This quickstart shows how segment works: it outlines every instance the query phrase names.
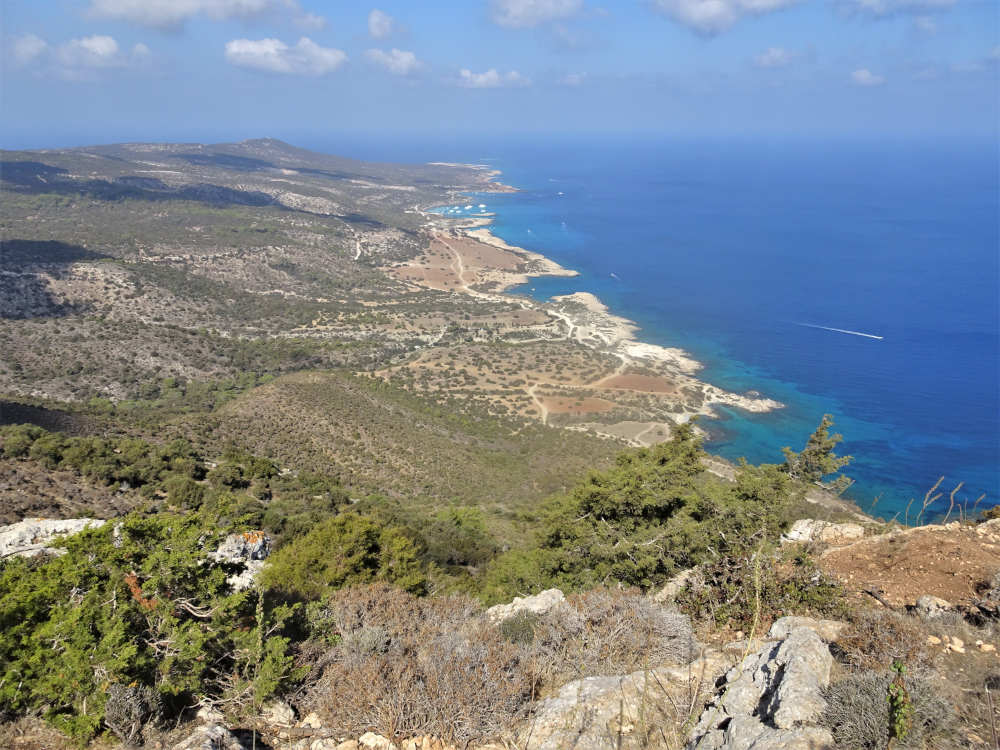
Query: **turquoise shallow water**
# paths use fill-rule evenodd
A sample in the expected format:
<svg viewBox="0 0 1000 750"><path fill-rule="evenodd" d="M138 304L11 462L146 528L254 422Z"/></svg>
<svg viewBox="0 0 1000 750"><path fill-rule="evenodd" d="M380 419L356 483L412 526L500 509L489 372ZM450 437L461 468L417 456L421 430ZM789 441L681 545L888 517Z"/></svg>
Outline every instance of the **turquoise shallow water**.
<svg viewBox="0 0 1000 750"><path fill-rule="evenodd" d="M1000 340L997 152L995 144L652 141L630 142L615 138L495 140L487 146L470 138L469 143L358 145L356 154L368 159L484 161L504 171L504 180L522 189L518 194L479 196L470 203L496 213L493 231L507 241L539 252L582 274L572 279L537 279L517 290L541 299L575 291L592 291L615 312L639 323L641 340L685 348L706 366L700 377L734 391L755 390L786 403L786 409L762 416L726 410L704 423L711 435L710 449L732 459L780 462L782 445L801 446L824 412L832 412L845 439L843 451L855 455L853 499L887 517L902 511L911 497L919 500L941 475L948 490L963 480L959 501L987 495L982 505L1000 504ZM883 337L879 339L811 327L824 326Z"/></svg>

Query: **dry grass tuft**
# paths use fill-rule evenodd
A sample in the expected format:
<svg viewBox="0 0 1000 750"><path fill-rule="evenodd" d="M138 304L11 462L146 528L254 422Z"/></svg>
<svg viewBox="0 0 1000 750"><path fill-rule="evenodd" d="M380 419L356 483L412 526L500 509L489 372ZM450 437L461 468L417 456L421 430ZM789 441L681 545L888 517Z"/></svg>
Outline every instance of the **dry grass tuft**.
<svg viewBox="0 0 1000 750"><path fill-rule="evenodd" d="M837 644L842 653L843 660L855 670L887 670L895 660L900 660L910 669L930 666L932 655L927 646L928 631L921 621L915 617L888 610L864 610L852 618L850 630L838 639Z"/></svg>
<svg viewBox="0 0 1000 750"><path fill-rule="evenodd" d="M940 679L927 672L917 672L906 676L905 682L913 709L913 721L906 736L890 744L890 718L887 697L892 675L889 671L865 671L849 675L832 686L827 692L827 705L824 720L833 733L838 747L862 750L882 750L887 747L940 748L948 747L948 741L955 733L955 713L951 705L943 696L939 685Z"/></svg>
<svg viewBox="0 0 1000 750"><path fill-rule="evenodd" d="M500 624L491 623L478 603L464 596L418 598L383 584L340 590L312 620L327 632L325 648L317 644L302 656L315 667L300 709L317 711L325 726L353 737L370 730L391 737L430 734L458 744L507 737L538 696L582 675L622 674L665 663L687 663L698 654L688 619L634 592L599 590L571 597L565 605L543 616L520 614Z"/></svg>

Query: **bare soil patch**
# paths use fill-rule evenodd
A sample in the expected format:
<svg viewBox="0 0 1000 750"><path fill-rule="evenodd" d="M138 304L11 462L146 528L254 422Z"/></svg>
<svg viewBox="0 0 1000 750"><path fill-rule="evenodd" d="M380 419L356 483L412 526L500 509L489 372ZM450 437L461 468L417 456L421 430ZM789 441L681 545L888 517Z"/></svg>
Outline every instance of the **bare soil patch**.
<svg viewBox="0 0 1000 750"><path fill-rule="evenodd" d="M581 414L606 412L616 408L616 404L606 399L586 397L581 399L550 397L539 398L550 414Z"/></svg>
<svg viewBox="0 0 1000 750"><path fill-rule="evenodd" d="M621 374L607 378L594 385L602 388L632 390L649 393L677 393L676 385L661 377L635 374Z"/></svg>
<svg viewBox="0 0 1000 750"><path fill-rule="evenodd" d="M921 595L929 594L956 603L976 597L1000 569L1000 527L989 523L974 527L954 523L946 526L927 526L868 538L847 546L829 550L821 557L820 564L823 570L839 579L851 591L860 594L866 589L878 591L892 605L913 605Z"/></svg>

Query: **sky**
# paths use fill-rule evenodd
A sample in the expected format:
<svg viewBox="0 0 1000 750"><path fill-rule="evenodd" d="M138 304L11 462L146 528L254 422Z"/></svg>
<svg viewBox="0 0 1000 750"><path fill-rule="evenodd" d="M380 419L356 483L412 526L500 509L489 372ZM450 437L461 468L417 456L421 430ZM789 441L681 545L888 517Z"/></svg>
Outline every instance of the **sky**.
<svg viewBox="0 0 1000 750"><path fill-rule="evenodd" d="M0 0L0 148L31 148L133 140L226 141L268 136L300 141L331 133L389 135L622 133L708 136L997 138L1000 89L1000 0L493 0L351 1L291 0Z"/></svg>

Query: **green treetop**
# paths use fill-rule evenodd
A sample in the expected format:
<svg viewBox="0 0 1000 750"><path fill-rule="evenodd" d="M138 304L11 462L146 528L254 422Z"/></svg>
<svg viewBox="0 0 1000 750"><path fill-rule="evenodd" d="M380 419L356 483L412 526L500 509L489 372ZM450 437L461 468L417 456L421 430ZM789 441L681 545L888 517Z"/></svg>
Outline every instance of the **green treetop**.
<svg viewBox="0 0 1000 750"><path fill-rule="evenodd" d="M821 483L824 476L835 473L852 461L852 456L837 456L833 449L844 439L840 433L829 435L829 429L834 423L832 415L825 413L819 426L812 434L801 452L792 451L789 446L782 449L785 458L784 471L794 478L806 482ZM841 493L854 482L846 476L840 475L832 482L825 484L828 489Z"/></svg>

